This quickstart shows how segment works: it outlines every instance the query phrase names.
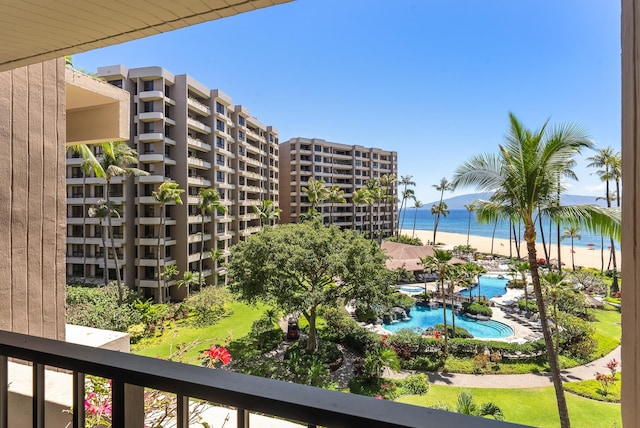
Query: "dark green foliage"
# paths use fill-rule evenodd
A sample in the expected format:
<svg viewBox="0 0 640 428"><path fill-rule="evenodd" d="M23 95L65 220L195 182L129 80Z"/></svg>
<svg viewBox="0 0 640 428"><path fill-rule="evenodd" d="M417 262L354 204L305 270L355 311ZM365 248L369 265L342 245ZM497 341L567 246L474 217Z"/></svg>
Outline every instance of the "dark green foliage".
<svg viewBox="0 0 640 428"><path fill-rule="evenodd" d="M255 349L262 352L266 352L275 349L284 339L284 332L269 317L265 316L253 322L250 332L247 337L252 340L252 344Z"/></svg>
<svg viewBox="0 0 640 428"><path fill-rule="evenodd" d="M564 289L560 288L557 293L557 310L572 314L584 320L593 321L592 317L590 317L586 300L585 295L578 291L570 289Z"/></svg>
<svg viewBox="0 0 640 428"><path fill-rule="evenodd" d="M493 313L491 309L485 301L477 301L472 303L466 302L462 302L463 311L473 315L482 315L486 316L491 317Z"/></svg>
<svg viewBox="0 0 640 428"><path fill-rule="evenodd" d="M329 365L334 366L341 362L342 357L342 353L338 348L337 344L330 342L322 341L315 353L315 358L322 363ZM305 349L306 345L305 341L301 340L290 345L286 350L284 358L286 360L290 359L303 358L309 355L309 352Z"/></svg>
<svg viewBox="0 0 640 428"><path fill-rule="evenodd" d="M417 237L412 238L407 235L400 235L399 237L393 236L390 237L385 239L386 241L395 242L416 246L423 246L423 244L421 240Z"/></svg>
<svg viewBox="0 0 640 428"><path fill-rule="evenodd" d="M507 286L508 288L519 289L523 289L526 283L527 282L521 279L512 279L508 282Z"/></svg>
<svg viewBox="0 0 640 428"><path fill-rule="evenodd" d="M447 325L448 338L473 338L473 336L465 329L461 327L456 326L454 333L453 328L451 325ZM444 330L444 324L441 323L434 326L436 330L443 332Z"/></svg>
<svg viewBox="0 0 640 428"><path fill-rule="evenodd" d="M538 312L538 308L536 302L532 300L528 300L528 312L532 313L536 313ZM520 300L519 300L517 304L519 309L522 310L520 311L525 310L525 300L524 299Z"/></svg>
<svg viewBox="0 0 640 428"><path fill-rule="evenodd" d="M558 313L558 322L561 327L560 332L560 346L563 351L579 359L586 359L597 349L597 344L594 338L594 329L585 321L573 315L565 313Z"/></svg>
<svg viewBox="0 0 640 428"><path fill-rule="evenodd" d="M227 289L219 287L205 287L199 292L191 296L185 300L185 305L191 314L190 322L198 326L204 326L213 324L228 314L225 302L230 298L230 294Z"/></svg>
<svg viewBox="0 0 640 428"><path fill-rule="evenodd" d="M427 376L423 373L419 373L417 374L412 374L405 378L402 384L403 387L408 394L425 395L429 390L430 385Z"/></svg>
<svg viewBox="0 0 640 428"><path fill-rule="evenodd" d="M325 320L326 325L322 333L322 337L334 342L340 343L362 354L372 349L378 341L379 336L363 328L352 319L343 308L323 308L322 315Z"/></svg>
<svg viewBox="0 0 640 428"><path fill-rule="evenodd" d="M413 297L400 293L395 293L390 296L390 300L389 304L393 307L402 307L408 313L410 309L414 306L416 301Z"/></svg>
<svg viewBox="0 0 640 428"><path fill-rule="evenodd" d="M118 305L118 287L113 283L103 287L67 286L66 306L67 323L83 326L125 332L130 326L142 322L142 315L135 309L133 304L138 296L135 292L125 289L122 305Z"/></svg>

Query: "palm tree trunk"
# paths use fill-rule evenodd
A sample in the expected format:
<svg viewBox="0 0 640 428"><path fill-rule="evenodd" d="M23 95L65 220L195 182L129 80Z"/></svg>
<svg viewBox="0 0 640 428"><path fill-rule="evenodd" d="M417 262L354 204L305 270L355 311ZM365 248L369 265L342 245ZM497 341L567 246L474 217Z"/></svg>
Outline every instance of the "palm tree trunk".
<svg viewBox="0 0 640 428"><path fill-rule="evenodd" d="M403 198L403 202L401 206L402 216L402 223L400 227L399 225L398 233L399 235L400 230L404 228L404 224L406 213L406 198Z"/></svg>
<svg viewBox="0 0 640 428"><path fill-rule="evenodd" d="M201 210L201 231L202 235L201 246L201 250L199 260L199 271L198 284L199 290L202 286L203 282L202 274L203 270L203 257L205 249L204 235L205 225L205 214L206 214L205 210ZM261 222L262 224L262 219Z"/></svg>
<svg viewBox="0 0 640 428"><path fill-rule="evenodd" d="M469 211L468 216L468 229L466 245L468 246L469 245L470 231L471 212L472 211Z"/></svg>
<svg viewBox="0 0 640 428"><path fill-rule="evenodd" d="M83 238L82 250L83 252L83 285L86 285L86 273L87 267L86 258L87 260L86 251L86 217L87 213L86 208L86 173L83 168L83 204L82 202L83 210L82 228Z"/></svg>
<svg viewBox="0 0 640 428"><path fill-rule="evenodd" d="M515 245L517 259L519 260L521 259L520 248L519 234L516 233L515 227L515 223L512 222L514 239L514 247Z"/></svg>
<svg viewBox="0 0 640 428"><path fill-rule="evenodd" d="M452 322L452 334L455 338L455 292L455 287L452 286L450 296L451 294L451 302Z"/></svg>
<svg viewBox="0 0 640 428"><path fill-rule="evenodd" d="M102 219L100 219L99 223L101 230L101 237L103 249L104 268L103 272L104 286L108 286L108 249L106 243L105 235L106 230L103 223Z"/></svg>
<svg viewBox="0 0 640 428"><path fill-rule="evenodd" d="M538 210L538 217L541 235L542 245L546 261L549 260L549 255L547 251L547 244L546 246L544 231L542 221L542 216L540 212L540 210Z"/></svg>
<svg viewBox="0 0 640 428"><path fill-rule="evenodd" d="M494 223L494 226L492 234L491 247L491 254L493 257L494 249L494 244L495 234L497 226L497 219Z"/></svg>
<svg viewBox="0 0 640 428"><path fill-rule="evenodd" d="M545 303L544 303L537 263L535 241L536 234L534 226L532 222L525 223L525 239L527 244L528 256L530 267L530 271L534 288L546 349L559 412L560 422L562 428L570 428L570 422L567 405L562 382L558 359L549 327Z"/></svg>
<svg viewBox="0 0 640 428"><path fill-rule="evenodd" d="M164 303L164 294L162 284L162 276L160 271L161 249L162 241L164 238L164 205L160 203L160 218L158 236L157 250L156 254L157 258L157 267L158 289L158 303Z"/></svg>
<svg viewBox="0 0 640 428"><path fill-rule="evenodd" d="M574 243L574 239L572 235L571 240L571 249L572 265L572 269L574 273L575 271L575 264L574 257L575 259Z"/></svg>
<svg viewBox="0 0 640 428"><path fill-rule="evenodd" d="M417 217L417 213L418 209L416 208L415 207L414 216L413 229L412 234L412 238L416 237L415 236L416 223Z"/></svg>
<svg viewBox="0 0 640 428"><path fill-rule="evenodd" d="M440 215L440 213L438 212L434 221L434 225L433 240L433 245L437 244L436 243L436 235L439 221Z"/></svg>
<svg viewBox="0 0 640 428"><path fill-rule="evenodd" d="M106 189L105 189L107 205L109 211L107 216L108 224L109 235L112 252L114 259L114 265L116 272L116 276L118 292L118 304L122 306L123 300L123 296L124 292L122 288L122 284L119 267L118 256L116 252L111 217L110 190L109 192L110 184L110 180L107 180L105 185ZM108 272L108 267L106 267L107 271Z"/></svg>
<svg viewBox="0 0 640 428"><path fill-rule="evenodd" d="M604 236L605 235L601 234L601 274L605 273L604 272Z"/></svg>
<svg viewBox="0 0 640 428"><path fill-rule="evenodd" d="M447 326L446 305L446 301L444 289L444 284L442 279L441 278L440 285L443 308L443 314L444 336L444 355L445 359L447 358L448 354L448 335Z"/></svg>
<svg viewBox="0 0 640 428"><path fill-rule="evenodd" d="M556 222L557 228L557 235L558 265L558 273L562 273L561 249L561 241L560 226L560 222Z"/></svg>

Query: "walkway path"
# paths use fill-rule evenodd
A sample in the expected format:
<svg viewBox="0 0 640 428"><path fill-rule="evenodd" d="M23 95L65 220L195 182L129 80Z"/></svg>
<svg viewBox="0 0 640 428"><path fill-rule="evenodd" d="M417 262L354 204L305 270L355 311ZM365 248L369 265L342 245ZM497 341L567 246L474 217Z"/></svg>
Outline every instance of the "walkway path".
<svg viewBox="0 0 640 428"><path fill-rule="evenodd" d="M478 374L436 373L431 372L427 373L429 380L432 384L451 386L486 388L528 388L550 386L553 384L549 373L531 374L509 374L502 375ZM595 372L607 372L606 365L613 358L620 362L621 360L621 350L620 346L607 355L601 358L584 365L568 369L562 370L562 375L565 382L595 379ZM400 372L389 372L385 373L385 377L397 378L401 379L414 372L408 371L402 371ZM622 365L618 365L619 372Z"/></svg>

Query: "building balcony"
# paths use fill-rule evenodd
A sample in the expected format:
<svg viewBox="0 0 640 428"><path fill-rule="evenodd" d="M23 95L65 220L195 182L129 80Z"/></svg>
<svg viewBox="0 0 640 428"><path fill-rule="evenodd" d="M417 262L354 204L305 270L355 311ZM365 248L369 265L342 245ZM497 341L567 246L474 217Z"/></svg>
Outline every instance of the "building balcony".
<svg viewBox="0 0 640 428"><path fill-rule="evenodd" d="M189 216L188 215L187 220L189 224L198 224L202 223L203 219L202 215L192 215L194 216ZM207 223L211 222L211 216L207 215L205 217L204 215L204 222Z"/></svg>
<svg viewBox="0 0 640 428"><path fill-rule="evenodd" d="M211 115L211 111L210 107L192 98L187 98L187 105L189 109L199 114L207 117Z"/></svg>
<svg viewBox="0 0 640 428"><path fill-rule="evenodd" d="M200 233L193 233L195 234L190 234L187 239L188 244L189 243L194 243L211 240L211 234L207 234L205 233L204 235Z"/></svg>
<svg viewBox="0 0 640 428"><path fill-rule="evenodd" d="M140 112L142 113L138 113L138 120L142 122L147 122L158 121L164 119L164 114L161 112Z"/></svg>
<svg viewBox="0 0 640 428"><path fill-rule="evenodd" d="M193 129L199 132L209 134L211 133L211 128L203 123L195 119L191 118L187 118L187 125Z"/></svg>
<svg viewBox="0 0 640 428"><path fill-rule="evenodd" d="M143 176L137 177L138 182L141 183L145 184L160 183L164 182L164 176L162 175L150 175L146 176Z"/></svg>
<svg viewBox="0 0 640 428"><path fill-rule="evenodd" d="M148 153L144 154L140 154L139 157L139 161L145 163L153 163L162 162L164 159L164 155L162 154Z"/></svg>
<svg viewBox="0 0 640 428"><path fill-rule="evenodd" d="M199 158L195 157L188 157L187 160L187 164L192 167L200 169L210 169L211 167L211 163Z"/></svg>
<svg viewBox="0 0 640 428"><path fill-rule="evenodd" d="M135 264L136 266L145 267L156 267L158 262L155 255L144 255L144 256L136 259ZM174 260L170 258L160 259L160 266L175 264ZM157 282L156 285L157 287Z"/></svg>
<svg viewBox="0 0 640 428"><path fill-rule="evenodd" d="M157 90L153 90L151 91L143 91L139 92L138 97L139 101L149 101L160 100L164 99L164 95L163 91Z"/></svg>
<svg viewBox="0 0 640 428"><path fill-rule="evenodd" d="M207 187L211 187L211 181L201 177L195 176L191 177L191 176L187 178L187 184L192 186Z"/></svg>
<svg viewBox="0 0 640 428"><path fill-rule="evenodd" d="M135 245L148 246L158 246L158 237L144 237L142 238L135 238ZM176 244L176 240L171 237L167 237L169 238L160 239L160 245L168 246Z"/></svg>
<svg viewBox="0 0 640 428"><path fill-rule="evenodd" d="M211 145L208 144L199 139L191 137L187 137L187 143L190 148L194 148L202 151L209 152L212 150Z"/></svg>
<svg viewBox="0 0 640 428"><path fill-rule="evenodd" d="M157 132L154 132L150 133L143 133L139 134L138 139L139 142L152 142L163 141L164 137L164 134Z"/></svg>

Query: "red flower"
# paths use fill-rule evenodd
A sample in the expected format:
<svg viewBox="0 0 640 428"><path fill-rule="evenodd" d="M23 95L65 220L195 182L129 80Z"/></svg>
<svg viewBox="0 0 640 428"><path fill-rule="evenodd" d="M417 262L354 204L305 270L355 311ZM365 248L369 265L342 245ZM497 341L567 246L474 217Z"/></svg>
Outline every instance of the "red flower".
<svg viewBox="0 0 640 428"><path fill-rule="evenodd" d="M217 347L216 345L212 345L209 350L203 351L203 356L210 361L207 361L211 364L219 361L224 365L228 364L232 359L230 354L225 347Z"/></svg>

